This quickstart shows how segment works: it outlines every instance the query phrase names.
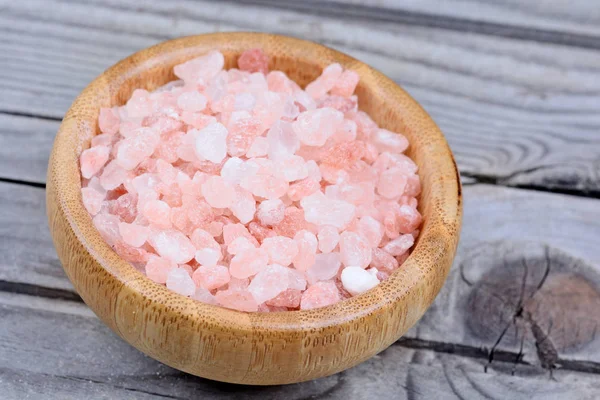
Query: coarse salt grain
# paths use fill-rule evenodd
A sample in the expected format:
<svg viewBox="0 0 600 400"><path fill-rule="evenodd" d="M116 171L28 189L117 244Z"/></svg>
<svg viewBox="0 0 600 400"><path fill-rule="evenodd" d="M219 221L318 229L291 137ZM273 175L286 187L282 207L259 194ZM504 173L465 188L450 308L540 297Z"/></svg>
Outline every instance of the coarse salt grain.
<svg viewBox="0 0 600 400"><path fill-rule="evenodd" d="M410 146L405 136L380 128L366 113L357 110L358 98L353 93L360 80L357 73L334 63L323 70L322 75L303 90L281 71L268 71L269 57L259 49L245 51L238 61L239 69L224 71L225 57L215 50L173 68L178 80L163 86L152 93L137 88L124 106L100 109L99 121L100 134L92 139L91 147L81 152L82 200L102 238L126 260L143 265L148 278L180 294L202 302L248 312L269 312L322 307L369 290L400 267L414 244L422 218L416 207L421 187L416 164L402 153Z"/></svg>

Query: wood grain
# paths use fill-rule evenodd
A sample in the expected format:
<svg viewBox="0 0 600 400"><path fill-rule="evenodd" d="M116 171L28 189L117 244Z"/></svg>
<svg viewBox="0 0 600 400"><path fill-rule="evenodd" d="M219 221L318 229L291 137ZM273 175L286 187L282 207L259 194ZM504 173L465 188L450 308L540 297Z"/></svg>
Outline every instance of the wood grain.
<svg viewBox="0 0 600 400"><path fill-rule="evenodd" d="M133 52L168 37L223 30L263 30L293 35L325 43L367 62L401 84L429 111L447 137L463 173L487 182L544 189L556 189L600 196L600 142L596 140L600 122L597 106L600 101L600 53L592 51L545 44L401 24L389 24L358 20L340 21L333 18L255 6L183 1L146 4L140 8L135 2L97 2L89 4L34 0L26 2L9 2L0 18L0 31L5 39L0 42L0 50L7 55L0 63L5 73L0 82L4 95L0 100L0 109L13 112L28 112L59 119L78 92L107 66Z"/></svg>
<svg viewBox="0 0 600 400"><path fill-rule="evenodd" d="M0 325L0 384L5 400L28 398L67 399L96 398L117 399L182 399L197 398L228 399L233 397L243 399L284 399L297 400L313 398L342 399L451 399L468 398L561 399L575 393L581 398L595 398L600 392L597 375L558 371L553 381L543 371L533 366L520 365L519 376L510 376L511 363L499 362L487 374L483 372L484 360L447 354L439 354L426 350L413 350L396 345L356 367L336 375L309 382L283 386L263 387L228 385L195 377L179 372L145 356L116 336L83 305L63 301L0 293L0 316L4 323Z"/></svg>
<svg viewBox="0 0 600 400"><path fill-rule="evenodd" d="M315 43L282 36L247 33L225 33L189 37L165 42L137 53L115 65L90 84L77 98L65 116L55 140L49 163L47 186L47 213L52 237L63 267L80 295L104 322L127 341L145 353L172 366L195 375L226 382L267 385L298 382L329 375L356 365L388 347L419 319L429 306L442 286L454 256L461 224L462 200L458 171L447 143L438 128L422 108L405 92L385 76L351 57ZM327 65L336 62L360 75L361 80L356 90L360 107L382 127L402 132L412 144L407 153L418 165L422 188L419 207L424 219L416 246L401 268L388 279L369 291L336 304L318 309L278 313L244 313L204 304L177 294L149 280L120 257L103 241L82 204L79 156L98 131L99 108L123 104L140 85L149 91L174 79L173 66L217 48L225 55L225 68L231 68L245 49L259 47L269 56L271 67L285 72L301 86L317 78Z"/></svg>

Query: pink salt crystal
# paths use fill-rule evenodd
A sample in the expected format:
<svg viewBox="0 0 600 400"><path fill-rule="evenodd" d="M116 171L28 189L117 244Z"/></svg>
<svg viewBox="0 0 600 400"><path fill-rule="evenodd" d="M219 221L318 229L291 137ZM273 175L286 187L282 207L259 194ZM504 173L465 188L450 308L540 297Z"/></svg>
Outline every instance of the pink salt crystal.
<svg viewBox="0 0 600 400"><path fill-rule="evenodd" d="M240 311L251 312L256 312L258 309L258 305L256 301L250 292L246 290L235 290L227 289L229 290L220 291L216 293L215 297L218 303L223 307L232 309Z"/></svg>
<svg viewBox="0 0 600 400"><path fill-rule="evenodd" d="M336 252L333 253L321 254L316 255L314 264L308 268L306 273L307 279L310 284L314 284L319 281L325 281L334 278L337 274L341 265L341 261L340 254Z"/></svg>
<svg viewBox="0 0 600 400"><path fill-rule="evenodd" d="M357 136L357 126L356 122L348 119L344 119L342 123L338 128L334 134L329 140L333 141L334 143L338 143L351 142L355 141ZM378 156L378 151L375 149L377 153Z"/></svg>
<svg viewBox="0 0 600 400"><path fill-rule="evenodd" d="M238 218L241 223L246 224L250 222L254 217L256 210L256 202L254 198L251 193L244 189L238 186L234 187L234 195L232 203L230 208L236 218Z"/></svg>
<svg viewBox="0 0 600 400"><path fill-rule="evenodd" d="M246 290L250 282L250 278L239 279L232 276L228 285L228 289L233 290Z"/></svg>
<svg viewBox="0 0 600 400"><path fill-rule="evenodd" d="M261 248L265 250L269 256L270 262L275 264L279 264L285 267L291 264L294 259L298 254L298 245L293 239L282 236L277 236L269 238L265 238L262 243Z"/></svg>
<svg viewBox="0 0 600 400"><path fill-rule="evenodd" d="M125 222L130 223L134 221L136 217L137 213L137 198L135 194L127 193L110 202L109 203L109 212L114 215L118 216L119 218Z"/></svg>
<svg viewBox="0 0 600 400"><path fill-rule="evenodd" d="M283 236L292 237L300 230L309 228L309 225L306 220L304 211L293 206L285 208L284 219L278 224L273 227L273 230L279 235Z"/></svg>
<svg viewBox="0 0 600 400"><path fill-rule="evenodd" d="M294 236L294 240L297 244L298 248L298 253L293 262L295 268L300 271L306 271L314 263L318 244L317 237L312 232L305 230L299 230Z"/></svg>
<svg viewBox="0 0 600 400"><path fill-rule="evenodd" d="M102 134L100 134L93 137L91 141L91 147L104 146L110 146L114 144L115 139L117 139L117 135L110 135L106 133Z"/></svg>
<svg viewBox="0 0 600 400"><path fill-rule="evenodd" d="M268 56L260 49L257 48L244 51L238 59L238 66L241 71L256 72L260 72L264 74L268 74Z"/></svg>
<svg viewBox="0 0 600 400"><path fill-rule="evenodd" d="M375 248L379 246L384 234L384 228L382 224L371 216L364 216L357 222L356 230L366 238L371 248Z"/></svg>
<svg viewBox="0 0 600 400"><path fill-rule="evenodd" d="M172 226L171 219L171 209L168 204L162 201L158 200L151 200L146 202L145 202L143 207L142 212L145 218L153 225L158 228L164 229L168 229Z"/></svg>
<svg viewBox="0 0 600 400"><path fill-rule="evenodd" d="M409 233L413 231L418 228L422 221L422 217L418 210L414 208L407 205L401 205L398 211L398 217L399 231L402 233Z"/></svg>
<svg viewBox="0 0 600 400"><path fill-rule="evenodd" d="M405 189L407 182L407 178L399 168L390 168L382 173L379 178L379 181L377 185L377 190L380 195L388 199L392 199L397 198L402 195Z"/></svg>
<svg viewBox="0 0 600 400"><path fill-rule="evenodd" d="M329 107L337 110L344 113L354 110L356 110L357 106L357 102L356 98L351 98L339 96L328 96L319 101L319 108Z"/></svg>
<svg viewBox="0 0 600 400"><path fill-rule="evenodd" d="M292 82L286 75L286 74L280 71L270 71L267 75L267 82L269 91L277 92L292 93L294 89Z"/></svg>
<svg viewBox="0 0 600 400"><path fill-rule="evenodd" d="M262 242L265 238L270 237L276 236L275 231L264 226L256 222L251 222L248 226L249 231L258 242Z"/></svg>
<svg viewBox="0 0 600 400"><path fill-rule="evenodd" d="M189 125L197 130L200 130L208 126L217 122L217 119L213 116L207 115L200 112L183 111L181 115L181 119L184 123Z"/></svg>
<svg viewBox="0 0 600 400"><path fill-rule="evenodd" d="M227 252L230 254L235 255L240 252L247 249L251 249L255 247L246 237L242 236L240 236L232 241L227 247Z"/></svg>
<svg viewBox="0 0 600 400"><path fill-rule="evenodd" d="M182 268L174 268L169 271L167 276L166 283L167 288L175 292L185 296L190 296L195 293L196 289L194 282L190 276L187 271Z"/></svg>
<svg viewBox="0 0 600 400"><path fill-rule="evenodd" d="M235 95L234 110L239 111L243 110L248 111L253 109L256 103L256 97L250 93L243 92Z"/></svg>
<svg viewBox="0 0 600 400"><path fill-rule="evenodd" d="M279 307L298 308L300 305L302 294L301 290L295 289L286 289L273 298L266 301L266 304L269 306Z"/></svg>
<svg viewBox="0 0 600 400"><path fill-rule="evenodd" d="M194 230L190 237L191 242L197 250L202 250L200 249L208 248L221 251L219 244L210 233L202 229L199 228Z"/></svg>
<svg viewBox="0 0 600 400"><path fill-rule="evenodd" d="M311 178L306 178L292 184L289 187L287 194L292 201L300 201L301 199L314 193L321 188L320 183Z"/></svg>
<svg viewBox="0 0 600 400"><path fill-rule="evenodd" d="M150 234L148 241L161 257L163 257L173 261L179 264L183 264L189 262L194 257L196 250L191 241L182 232L175 230L164 230L162 231L157 231Z"/></svg>
<svg viewBox="0 0 600 400"><path fill-rule="evenodd" d="M409 175L407 178L407 183L404 192L405 195L413 198L419 195L421 191L421 186L419 177L416 175ZM413 208L417 208L415 204Z"/></svg>
<svg viewBox="0 0 600 400"><path fill-rule="evenodd" d="M379 248L374 248L372 251L372 255L371 266L376 268L380 270L384 270L390 273L397 269L399 265L398 261L391 255L385 251Z"/></svg>
<svg viewBox="0 0 600 400"><path fill-rule="evenodd" d="M333 251L338 244L339 240L339 234L337 228L330 226L322 226L319 230L317 235L319 243L319 250L323 253L329 253Z"/></svg>
<svg viewBox="0 0 600 400"><path fill-rule="evenodd" d="M195 58L184 63L175 66L173 70L177 77L185 81L186 84L191 84L204 83L215 77L223 68L224 64L224 56L219 51L213 50L205 55Z"/></svg>
<svg viewBox="0 0 600 400"><path fill-rule="evenodd" d="M261 271L253 278L248 287L248 291L251 293L258 304L264 303L266 301L272 299L284 291L289 288L289 269L283 266L276 264L271 264Z"/></svg>
<svg viewBox="0 0 600 400"><path fill-rule="evenodd" d="M362 235L354 232L346 231L340 235L340 243L339 243L342 262L345 266L354 266L362 268L366 268L371 261L371 248L367 239Z"/></svg>
<svg viewBox="0 0 600 400"><path fill-rule="evenodd" d="M110 151L109 147L103 146L96 146L83 151L80 158L81 168L81 173L84 178L89 179L101 170L104 166L108 160Z"/></svg>
<svg viewBox="0 0 600 400"><path fill-rule="evenodd" d="M414 243L414 237L410 234L404 234L392 240L386 244L382 249L393 256L399 256L405 253L412 247Z"/></svg>
<svg viewBox="0 0 600 400"><path fill-rule="evenodd" d="M204 248L196 251L194 259L202 266L210 267L215 266L222 257L221 249L217 250L210 248Z"/></svg>
<svg viewBox="0 0 600 400"><path fill-rule="evenodd" d="M214 123L198 131L196 136L195 147L196 154L200 160L207 160L216 163L220 163L225 157L227 153L227 148L226 141L228 132L224 125L218 123Z"/></svg>
<svg viewBox="0 0 600 400"><path fill-rule="evenodd" d="M173 261L156 256L151 254L145 267L146 276L155 282L165 284L170 271L177 268L177 264Z"/></svg>
<svg viewBox="0 0 600 400"><path fill-rule="evenodd" d="M98 191L90 187L83 187L82 190L82 200L85 207L88 212L93 216L100 212L105 196L105 194Z"/></svg>
<svg viewBox="0 0 600 400"><path fill-rule="evenodd" d="M383 222L384 226L385 234L388 238L393 239L397 238L400 234L399 229L399 224L395 212L392 210L390 210L384 214Z"/></svg>
<svg viewBox="0 0 600 400"><path fill-rule="evenodd" d="M198 92L194 91L188 91L190 92L185 92L179 95L177 99L177 103L178 107L185 111L194 112L201 111L206 107L207 101L206 97Z"/></svg>
<svg viewBox="0 0 600 400"><path fill-rule="evenodd" d="M243 179L247 176L252 175L257 173L259 169L259 165L253 162L248 162L241 159L237 157L230 157L224 164L221 170L220 174L223 179L228 183L232 185L239 185Z"/></svg>
<svg viewBox="0 0 600 400"><path fill-rule="evenodd" d="M257 212L256 216L259 221L264 225L277 225L284 219L285 207L283 203L280 199L274 199L270 200L265 200L260 203Z"/></svg>
<svg viewBox="0 0 600 400"><path fill-rule="evenodd" d="M230 279L230 275L227 267L220 265L215 265L213 266L201 266L193 272L192 278L196 286L203 288L210 291L217 289L229 283Z"/></svg>
<svg viewBox="0 0 600 400"><path fill-rule="evenodd" d="M250 147L246 153L246 156L249 158L263 157L267 155L269 150L269 143L266 137L259 136L254 138Z"/></svg>
<svg viewBox="0 0 600 400"><path fill-rule="evenodd" d="M218 208L227 208L231 206L235 196L234 188L229 184L220 176L211 176L202 186L202 194L210 206Z"/></svg>
<svg viewBox="0 0 600 400"><path fill-rule="evenodd" d="M104 134L113 135L119 131L120 118L119 118L117 110L114 108L101 108L99 115L99 128Z"/></svg>
<svg viewBox="0 0 600 400"><path fill-rule="evenodd" d="M268 145L268 158L275 161L286 159L294 154L300 148L300 141L296 133L293 128L291 123L285 121L277 120L268 131L266 137Z"/></svg>
<svg viewBox="0 0 600 400"><path fill-rule="evenodd" d="M341 300L339 292L334 282L330 280L331 281L320 281L313 285L309 286L307 290L302 295L301 303L300 307L302 310L318 308L333 304Z"/></svg>
<svg viewBox="0 0 600 400"><path fill-rule="evenodd" d="M172 164L161 159L158 160L156 160L156 172L159 179L163 182L168 184L176 180L177 176L178 170L171 165Z"/></svg>
<svg viewBox="0 0 600 400"><path fill-rule="evenodd" d="M408 147L408 141L403 135L392 132L385 129L378 129L375 133L371 138L373 144L381 151L386 151L394 153L401 153L405 151Z"/></svg>
<svg viewBox="0 0 600 400"><path fill-rule="evenodd" d="M212 235L214 237L221 236L223 231L223 227L224 225L222 222L218 221L211 221L206 227L206 231Z"/></svg>
<svg viewBox="0 0 600 400"><path fill-rule="evenodd" d="M362 140L366 140L376 133L379 128L375 122L369 117L369 115L362 111L356 112L350 112L346 114L346 117L356 122L357 126L357 139Z"/></svg>
<svg viewBox="0 0 600 400"><path fill-rule="evenodd" d="M309 146L323 146L329 137L332 136L343 121L344 117L343 113L331 108L321 108L315 110L303 112L298 116L297 120L292 123L292 128L302 143Z"/></svg>
<svg viewBox="0 0 600 400"><path fill-rule="evenodd" d="M218 305L218 303L215 296L210 293L211 292L201 287L198 287L195 292L191 297L193 299L201 302L206 304L217 305Z"/></svg>
<svg viewBox="0 0 600 400"><path fill-rule="evenodd" d="M119 219L115 216L110 214L100 213L93 218L93 223L96 228L99 232L102 237L109 245L113 245L117 242L121 240L118 227Z"/></svg>
<svg viewBox="0 0 600 400"><path fill-rule="evenodd" d="M301 290L306 290L307 282L305 278L305 274L301 271L292 268L288 268L289 282L289 288Z"/></svg>
<svg viewBox="0 0 600 400"><path fill-rule="evenodd" d="M333 87L330 91L331 94L340 96L349 97L353 94L356 87L359 81L359 76L356 72L349 70L345 70L336 81Z"/></svg>
<svg viewBox="0 0 600 400"><path fill-rule="evenodd" d="M265 268L269 260L268 254L264 249L256 248L250 248L252 249L247 249L240 252L233 257L230 263L230 274L234 277L241 279L250 277L256 274Z"/></svg>
<svg viewBox="0 0 600 400"><path fill-rule="evenodd" d="M291 182L306 178L308 175L308 171L305 160L299 156L293 155L286 159L276 162L275 167L277 170L281 172L283 176L286 181Z"/></svg>
<svg viewBox="0 0 600 400"><path fill-rule="evenodd" d="M149 253L142 249L131 246L123 242L116 242L114 245L114 249L123 259L132 263L145 263L148 259Z"/></svg>
<svg viewBox="0 0 600 400"><path fill-rule="evenodd" d="M309 95L315 99L318 99L326 95L326 93L332 89L335 85L338 80L342 76L343 69L340 64L335 63L328 66L324 69L320 77L315 80L307 85L305 90Z"/></svg>
<svg viewBox="0 0 600 400"><path fill-rule="evenodd" d="M121 141L116 156L116 162L123 168L130 171L147 158L150 157L160 142L160 134L152 128L138 128L133 135Z"/></svg>
<svg viewBox="0 0 600 400"><path fill-rule="evenodd" d="M305 214L306 221L320 225L330 225L340 229L344 228L355 218L355 206L344 201L331 199L327 198L322 192L318 191L313 194L303 198L300 202Z"/></svg>
<svg viewBox="0 0 600 400"><path fill-rule="evenodd" d="M136 247L141 247L146 241L148 237L149 232L148 227L140 225L121 222L120 221L119 225L119 232L125 243L131 246Z"/></svg>
<svg viewBox="0 0 600 400"><path fill-rule="evenodd" d="M259 172L255 174L244 177L241 182L241 186L245 189L251 191L253 195L267 199L275 199L283 196L287 192L289 185L285 179L277 174Z"/></svg>
<svg viewBox="0 0 600 400"><path fill-rule="evenodd" d="M242 224L236 223L238 224L228 224L223 227L223 240L225 245L229 245L232 241L241 236L245 237L250 240L250 241L254 246L258 247L258 243L256 239L252 236L246 227Z"/></svg>
<svg viewBox="0 0 600 400"><path fill-rule="evenodd" d="M366 153L366 147L364 142L360 141L353 141L351 142L341 143L332 147L322 159L322 163L331 165L338 168L347 168L347 167L363 157Z"/></svg>
<svg viewBox="0 0 600 400"><path fill-rule="evenodd" d="M376 286L379 282L377 277L364 269L360 267L350 266L343 269L341 276L341 279L344 289L353 295L357 295L366 291Z"/></svg>

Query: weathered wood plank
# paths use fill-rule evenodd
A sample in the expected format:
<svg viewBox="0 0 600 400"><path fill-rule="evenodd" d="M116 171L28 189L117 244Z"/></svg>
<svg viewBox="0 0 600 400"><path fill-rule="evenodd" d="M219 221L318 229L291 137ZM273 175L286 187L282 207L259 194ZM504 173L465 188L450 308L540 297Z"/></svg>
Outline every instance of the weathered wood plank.
<svg viewBox="0 0 600 400"><path fill-rule="evenodd" d="M579 398L599 396L600 384L595 375L564 371L557 373L556 381L550 381L545 373L534 367L520 364L518 372L524 376L510 376L511 364L499 363L487 375L483 371L484 361L422 350L412 350L395 345L364 363L343 373L313 381L292 385L269 387L256 387L224 384L193 377L170 368L145 356L121 340L97 319L83 304L0 293L0 313L3 323L0 327L0 389L6 399L21 399L26 395L54 399L77 398L145 399L164 398L184 399L201 397L215 399L236 397L246 399L304 399L311 398L352 399L374 398L413 399L453 399L464 398L559 399L575 393Z"/></svg>
<svg viewBox="0 0 600 400"><path fill-rule="evenodd" d="M46 181L46 171L53 140L59 126L59 122L28 117L0 114L0 177L16 180L42 183Z"/></svg>
<svg viewBox="0 0 600 400"><path fill-rule="evenodd" d="M136 50L169 37L222 30L261 30L299 36L339 48L371 64L406 87L433 116L447 136L463 173L509 185L519 185L589 192L598 196L600 191L600 142L596 139L600 121L597 106L600 101L600 52L544 44L402 24L373 23L366 20L339 21L334 18L256 6L225 3L178 1L139 5L134 2L96 2L92 4L33 0L26 2L5 2L0 20L0 51L7 55L0 63L4 75L0 80L0 86L5 94L0 100L0 110L31 113L60 118L74 97L92 78L117 60Z"/></svg>
<svg viewBox="0 0 600 400"><path fill-rule="evenodd" d="M457 258L449 280L432 308L421 322L409 333L408 337L478 347L492 347L500 332L516 313L524 274L523 259L528 265L526 300L532 298L526 309L533 317L527 320L522 316L521 334L526 333L525 342L526 360L532 364L538 361L530 320L535 321L553 339L559 358L600 363L600 342L595 339L595 324L599 319L596 292L600 286L600 254L597 244L597 235L600 230L600 202L596 200L483 185L464 187L465 205L464 226ZM44 209L44 190L37 188L0 183L0 219L2 239L0 243L0 281L7 281L5 290L29 293L33 291L18 285L35 285L57 291L48 293L52 297L68 297L72 287L62 272L46 228ZM499 348L517 353L520 339L519 333L512 328ZM543 289L535 296L536 288L545 272L546 264L545 245L549 250L549 257L552 270ZM490 301L485 297L490 281L492 285L491 295L505 300L488 308L478 308L478 302ZM561 314L573 316L567 325L573 328L551 331L549 324L553 319L557 325ZM572 292L587 294L573 302L558 300ZM548 303L548 318L540 318L536 309L545 310ZM545 290L557 286L567 287L566 293ZM506 271L498 277L488 275L492 270ZM563 278L582 276L582 283ZM461 269L468 283L461 279ZM485 326L496 324L487 330L480 327Z"/></svg>
<svg viewBox="0 0 600 400"><path fill-rule="evenodd" d="M392 10L408 13L417 23L422 14L440 18L452 18L457 19L456 23L466 20L476 21L480 23L489 23L523 27L549 31L560 31L566 33L596 35L600 35L600 14L597 9L592 3L586 0L579 0L566 2L556 1L533 0L529 1L507 0L490 2L483 0L462 0L449 2L441 0L398 1L394 0L326 0L333 5L342 4L365 6L374 9L377 13ZM356 12L360 12L360 7Z"/></svg>
<svg viewBox="0 0 600 400"><path fill-rule="evenodd" d="M571 197L511 190L500 190L484 185L476 185L465 190L465 219L457 257L447 282L434 304L417 326L408 335L419 339L457 343L479 348L506 350L516 354L523 350L526 362L541 364L560 364L556 357L566 360L584 360L600 363L600 341L595 337L600 325L600 253L598 245L600 202L596 200L584 200L575 212L572 208ZM540 344L548 347L544 354L540 354L538 348Z"/></svg>

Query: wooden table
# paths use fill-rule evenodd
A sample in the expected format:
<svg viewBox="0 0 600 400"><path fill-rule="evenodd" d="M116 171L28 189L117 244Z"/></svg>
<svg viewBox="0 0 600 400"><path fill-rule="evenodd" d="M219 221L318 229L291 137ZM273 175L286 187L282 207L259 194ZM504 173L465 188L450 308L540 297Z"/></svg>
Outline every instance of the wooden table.
<svg viewBox="0 0 600 400"><path fill-rule="evenodd" d="M442 1L346 0L346 5L325 1L262 0L141 2L134 0L63 0L0 1L0 329L0 399L172 398L310 399L315 398L352 399L595 399L600 397L600 339L596 339L600 313L600 11L595 1L505 0L497 3L483 0ZM132 52L168 38L224 30L264 30L311 39L342 50L370 64L399 82L426 108L444 131L459 162L464 186L464 227L457 259L445 288L421 322L391 348L351 370L315 381L281 387L244 387L207 381L178 372L139 353L106 328L81 301L64 274L51 243L44 210L44 185L49 151L61 118L78 92L102 70Z"/></svg>

